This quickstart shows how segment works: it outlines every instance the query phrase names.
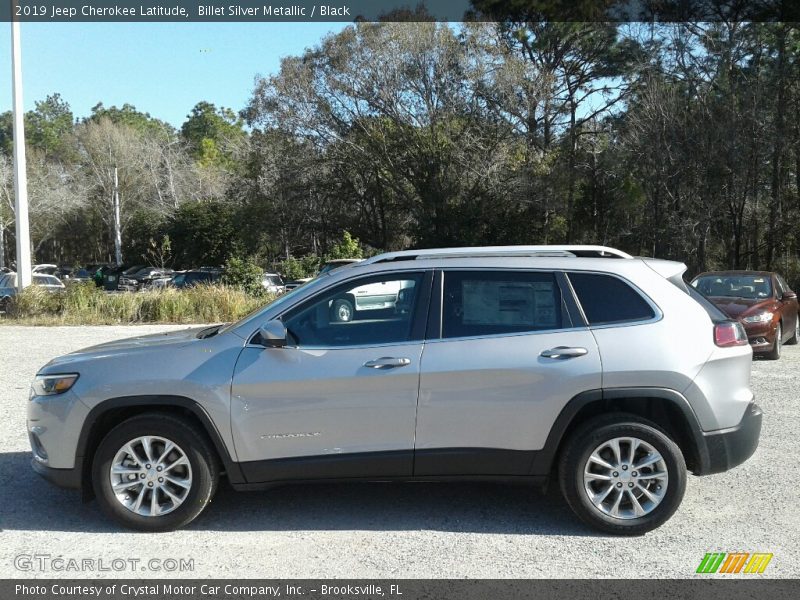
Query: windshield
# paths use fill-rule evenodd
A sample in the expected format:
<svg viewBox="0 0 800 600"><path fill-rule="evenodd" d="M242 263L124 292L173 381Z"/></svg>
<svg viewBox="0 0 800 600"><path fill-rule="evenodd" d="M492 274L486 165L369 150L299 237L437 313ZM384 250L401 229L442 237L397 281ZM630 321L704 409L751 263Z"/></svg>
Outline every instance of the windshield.
<svg viewBox="0 0 800 600"><path fill-rule="evenodd" d="M706 275L696 279L692 284L702 295L709 297L728 297L748 299L763 299L772 296L772 289L770 278L765 275Z"/></svg>

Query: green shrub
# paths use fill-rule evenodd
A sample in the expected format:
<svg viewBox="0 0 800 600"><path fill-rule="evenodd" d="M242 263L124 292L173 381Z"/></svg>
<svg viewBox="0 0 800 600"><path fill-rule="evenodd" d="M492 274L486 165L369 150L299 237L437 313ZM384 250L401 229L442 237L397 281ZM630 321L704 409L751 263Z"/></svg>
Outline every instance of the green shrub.
<svg viewBox="0 0 800 600"><path fill-rule="evenodd" d="M363 258L363 251L358 238L353 238L349 231L344 231L341 241L333 245L326 256L326 260L337 259L352 259Z"/></svg>
<svg viewBox="0 0 800 600"><path fill-rule="evenodd" d="M300 258L290 257L278 264L278 270L282 275L288 281L315 276L319 270L320 266L320 258L315 255L307 255Z"/></svg>
<svg viewBox="0 0 800 600"><path fill-rule="evenodd" d="M222 277L222 282L226 285L242 290L252 295L257 296L264 293L263 280L264 270L260 267L251 259L246 259L235 257L230 257L225 265L225 271Z"/></svg>

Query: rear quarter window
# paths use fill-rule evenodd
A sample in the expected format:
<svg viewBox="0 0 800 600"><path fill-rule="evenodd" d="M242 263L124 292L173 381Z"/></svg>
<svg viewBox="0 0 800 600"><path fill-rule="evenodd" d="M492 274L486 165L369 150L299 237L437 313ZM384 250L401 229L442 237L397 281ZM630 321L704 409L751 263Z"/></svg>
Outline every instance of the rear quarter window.
<svg viewBox="0 0 800 600"><path fill-rule="evenodd" d="M630 285L618 278L609 275L589 273L573 273L567 274L590 325L598 325L613 324L648 320L655 317L655 312L648 302L634 289Z"/></svg>

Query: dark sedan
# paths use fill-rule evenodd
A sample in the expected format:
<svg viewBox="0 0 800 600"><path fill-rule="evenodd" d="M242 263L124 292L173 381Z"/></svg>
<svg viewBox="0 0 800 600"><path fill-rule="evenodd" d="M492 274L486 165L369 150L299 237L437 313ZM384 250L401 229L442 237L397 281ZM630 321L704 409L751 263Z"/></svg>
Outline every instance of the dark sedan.
<svg viewBox="0 0 800 600"><path fill-rule="evenodd" d="M798 319L798 302L797 295L779 274L765 271L721 271L700 274L692 281L692 285L728 316L741 322L745 329L753 352L774 360L780 358L782 344L797 344L800 336L800 319Z"/></svg>

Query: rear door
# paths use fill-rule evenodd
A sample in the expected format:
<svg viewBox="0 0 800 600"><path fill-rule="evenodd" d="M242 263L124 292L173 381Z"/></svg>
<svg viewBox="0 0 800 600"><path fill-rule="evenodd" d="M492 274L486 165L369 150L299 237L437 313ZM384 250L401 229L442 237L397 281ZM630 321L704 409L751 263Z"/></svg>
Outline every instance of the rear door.
<svg viewBox="0 0 800 600"><path fill-rule="evenodd" d="M554 272L515 270L445 270L438 281L441 291L438 295L435 284L433 298L440 296L439 320L430 325L422 363L415 449L415 475L529 475L536 451L543 448L551 426L566 403L581 391L601 388L601 365L597 344L588 328L574 324L560 282L564 278Z"/></svg>

